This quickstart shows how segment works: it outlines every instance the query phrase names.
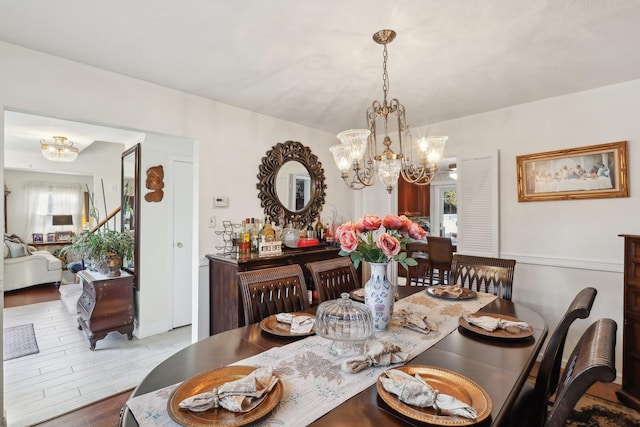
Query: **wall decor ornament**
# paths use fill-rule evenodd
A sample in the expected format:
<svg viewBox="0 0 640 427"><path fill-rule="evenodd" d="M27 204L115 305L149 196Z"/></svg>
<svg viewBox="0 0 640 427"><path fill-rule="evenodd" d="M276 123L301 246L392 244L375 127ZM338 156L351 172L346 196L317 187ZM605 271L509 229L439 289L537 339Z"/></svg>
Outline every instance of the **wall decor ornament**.
<svg viewBox="0 0 640 427"><path fill-rule="evenodd" d="M287 141L275 145L266 153L259 168L257 188L259 192L258 196L265 215L275 225L283 226L288 222L298 229L305 226L317 218L325 202L326 190L324 171L322 164L310 148L297 141ZM282 204L282 194L278 194L277 187L278 179L282 178L281 173L290 163L298 163L308 176L308 198L300 209Z"/></svg>
<svg viewBox="0 0 640 427"><path fill-rule="evenodd" d="M627 174L627 141L609 143L526 155L516 156L518 198L518 202L597 198L628 197L629 193Z"/></svg>
<svg viewBox="0 0 640 427"><path fill-rule="evenodd" d="M163 183L164 176L163 165L157 165L159 166L154 166L147 169L146 188L153 191L146 193L144 197L145 201L150 202L160 202L163 198L164 194L163 190L164 186L164 181Z"/></svg>

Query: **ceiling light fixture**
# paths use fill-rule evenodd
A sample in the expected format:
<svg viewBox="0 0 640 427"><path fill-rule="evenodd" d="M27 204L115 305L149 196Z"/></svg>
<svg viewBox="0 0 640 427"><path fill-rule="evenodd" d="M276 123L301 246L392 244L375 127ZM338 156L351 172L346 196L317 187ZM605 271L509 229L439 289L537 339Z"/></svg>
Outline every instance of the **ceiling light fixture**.
<svg viewBox="0 0 640 427"><path fill-rule="evenodd" d="M68 162L74 161L78 155L78 149L73 146L73 142L69 141L66 137L58 136L53 136L54 142L48 143L43 140L40 141L41 145L41 152L46 159L51 161Z"/></svg>
<svg viewBox="0 0 640 427"><path fill-rule="evenodd" d="M438 169L437 162L441 159L448 136L433 136L420 138L415 146L406 121L405 108L396 98L387 101L389 82L387 70L387 46L396 36L395 30L380 30L372 36L376 43L383 45L383 103L375 100L367 110L367 119L368 129L355 129L344 131L336 136L342 143L330 148L345 184L353 190L358 190L375 184L377 177L386 187L390 194L401 173L406 182L422 185L428 185L435 176ZM389 135L389 125L396 128L400 152L396 153L391 149L392 141ZM379 153L376 123L377 118L383 122L384 137L381 143L384 149ZM353 170L353 177L349 178L349 169Z"/></svg>

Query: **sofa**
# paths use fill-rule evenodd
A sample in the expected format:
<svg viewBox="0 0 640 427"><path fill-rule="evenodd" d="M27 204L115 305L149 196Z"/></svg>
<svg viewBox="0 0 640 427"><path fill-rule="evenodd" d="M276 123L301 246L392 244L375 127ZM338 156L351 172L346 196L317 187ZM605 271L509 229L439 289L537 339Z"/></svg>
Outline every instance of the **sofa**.
<svg viewBox="0 0 640 427"><path fill-rule="evenodd" d="M4 291L15 290L39 284L52 283L59 285L62 279L62 261L49 252L44 250L38 250L21 242L5 238L4 251Z"/></svg>

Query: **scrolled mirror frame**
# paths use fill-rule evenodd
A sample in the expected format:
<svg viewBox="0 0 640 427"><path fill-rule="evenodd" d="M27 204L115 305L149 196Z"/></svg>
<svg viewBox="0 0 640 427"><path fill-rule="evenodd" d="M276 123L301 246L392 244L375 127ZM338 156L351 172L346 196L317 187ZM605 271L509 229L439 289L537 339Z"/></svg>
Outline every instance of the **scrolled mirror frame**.
<svg viewBox="0 0 640 427"><path fill-rule="evenodd" d="M124 166L125 159L132 155L134 160L134 196L133 205L134 213L133 217L134 225L134 269L122 268L134 276L134 287L139 290L140 285L137 276L137 272L140 271L139 266L140 262L139 249L140 231L139 233L140 215L140 202L141 188L140 181L141 159L141 144L139 143L133 146L122 153L121 158L121 219L124 218L124 210L126 206L124 190L125 185ZM121 220L121 231L124 231L124 221Z"/></svg>
<svg viewBox="0 0 640 427"><path fill-rule="evenodd" d="M266 216L270 218L273 224L284 226L281 222L290 222L295 228L301 228L310 223L318 216L325 202L326 188L324 170L316 155L312 153L310 148L297 141L287 141L273 146L262 159L262 163L259 167L257 190L259 190L259 197ZM280 202L276 190L276 179L281 166L289 161L296 161L300 163L308 170L311 180L311 191L310 200L303 209L296 211L289 210Z"/></svg>

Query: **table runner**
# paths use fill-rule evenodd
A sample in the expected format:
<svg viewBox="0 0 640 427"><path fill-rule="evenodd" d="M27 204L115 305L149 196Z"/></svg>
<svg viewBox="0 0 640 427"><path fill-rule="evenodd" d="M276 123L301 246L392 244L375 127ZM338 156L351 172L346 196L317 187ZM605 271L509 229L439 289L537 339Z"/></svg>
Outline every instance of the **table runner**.
<svg viewBox="0 0 640 427"><path fill-rule="evenodd" d="M271 366L282 382L285 389L281 401L271 414L261 420L265 425L306 426L345 401L375 383L379 375L389 367L371 367L353 375L340 370L340 363L344 358L331 355L330 350L332 341L315 335L280 347L276 347L232 364L232 365ZM494 295L479 292L477 299L465 300L448 300L431 297L424 292L419 292L395 303L394 314L403 309L428 318L438 324L438 330L425 334L400 326L397 319L392 320L388 330L383 332L376 332L374 339L383 340L397 345L405 352L409 353L408 361L414 358L455 330L460 316L465 313L474 313L495 299ZM168 398L179 383L131 399L126 403L140 426L179 426L169 417L166 407Z"/></svg>

